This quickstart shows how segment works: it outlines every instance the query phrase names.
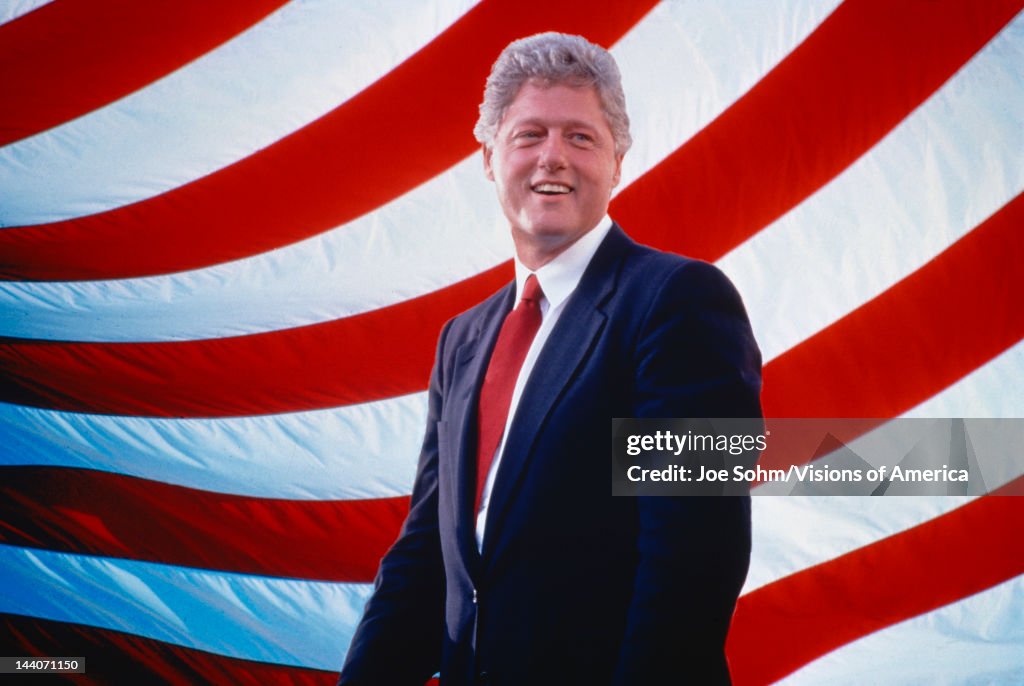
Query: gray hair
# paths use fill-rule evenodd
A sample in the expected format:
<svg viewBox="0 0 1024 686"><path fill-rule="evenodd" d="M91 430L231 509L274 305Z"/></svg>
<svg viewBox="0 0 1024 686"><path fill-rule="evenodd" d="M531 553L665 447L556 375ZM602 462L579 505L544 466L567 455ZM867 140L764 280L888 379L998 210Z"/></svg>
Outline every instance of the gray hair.
<svg viewBox="0 0 1024 686"><path fill-rule="evenodd" d="M632 143L619 69L610 53L580 36L551 32L547 32L512 41L503 51L494 64L487 80L479 118L474 129L474 135L481 144L491 147L501 122L523 84L535 79L545 85L594 86L614 139L616 152L621 155L628 151Z"/></svg>

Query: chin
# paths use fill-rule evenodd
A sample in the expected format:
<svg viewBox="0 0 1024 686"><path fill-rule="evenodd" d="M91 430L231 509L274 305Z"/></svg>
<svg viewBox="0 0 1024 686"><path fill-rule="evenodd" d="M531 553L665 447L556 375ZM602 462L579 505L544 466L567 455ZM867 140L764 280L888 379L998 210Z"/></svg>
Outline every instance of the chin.
<svg viewBox="0 0 1024 686"><path fill-rule="evenodd" d="M529 223L530 228L529 233L538 237L556 237L561 236L574 235L579 232L579 221L574 219L560 218L550 218Z"/></svg>
<svg viewBox="0 0 1024 686"><path fill-rule="evenodd" d="M574 227L548 227L538 228L528 232L533 239L546 245L554 246L571 241L578 237L579 233Z"/></svg>

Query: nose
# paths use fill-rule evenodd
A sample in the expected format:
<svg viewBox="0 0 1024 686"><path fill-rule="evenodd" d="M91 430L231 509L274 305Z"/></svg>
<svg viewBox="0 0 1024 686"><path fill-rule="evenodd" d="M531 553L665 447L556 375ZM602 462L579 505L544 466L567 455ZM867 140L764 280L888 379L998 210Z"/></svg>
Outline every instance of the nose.
<svg viewBox="0 0 1024 686"><path fill-rule="evenodd" d="M561 169L567 167L566 143L561 136L555 135L550 135L545 139L539 152L538 165L543 169L550 171Z"/></svg>

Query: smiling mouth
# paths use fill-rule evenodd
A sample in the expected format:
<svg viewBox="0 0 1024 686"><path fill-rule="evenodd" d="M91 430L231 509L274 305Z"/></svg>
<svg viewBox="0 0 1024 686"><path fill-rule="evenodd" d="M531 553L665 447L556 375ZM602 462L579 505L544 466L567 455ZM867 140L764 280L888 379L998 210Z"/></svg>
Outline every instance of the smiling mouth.
<svg viewBox="0 0 1024 686"><path fill-rule="evenodd" d="M567 185L555 183L540 183L531 187L531 190L538 193L546 195L562 195L570 193L573 189Z"/></svg>

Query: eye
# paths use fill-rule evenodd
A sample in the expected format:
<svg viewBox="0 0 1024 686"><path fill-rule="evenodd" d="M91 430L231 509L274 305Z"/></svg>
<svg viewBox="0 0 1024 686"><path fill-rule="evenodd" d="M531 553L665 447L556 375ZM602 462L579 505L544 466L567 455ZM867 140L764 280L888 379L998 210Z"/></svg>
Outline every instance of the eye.
<svg viewBox="0 0 1024 686"><path fill-rule="evenodd" d="M575 132L571 133L569 137L572 142L579 144L594 144L594 138L589 134L582 132Z"/></svg>

